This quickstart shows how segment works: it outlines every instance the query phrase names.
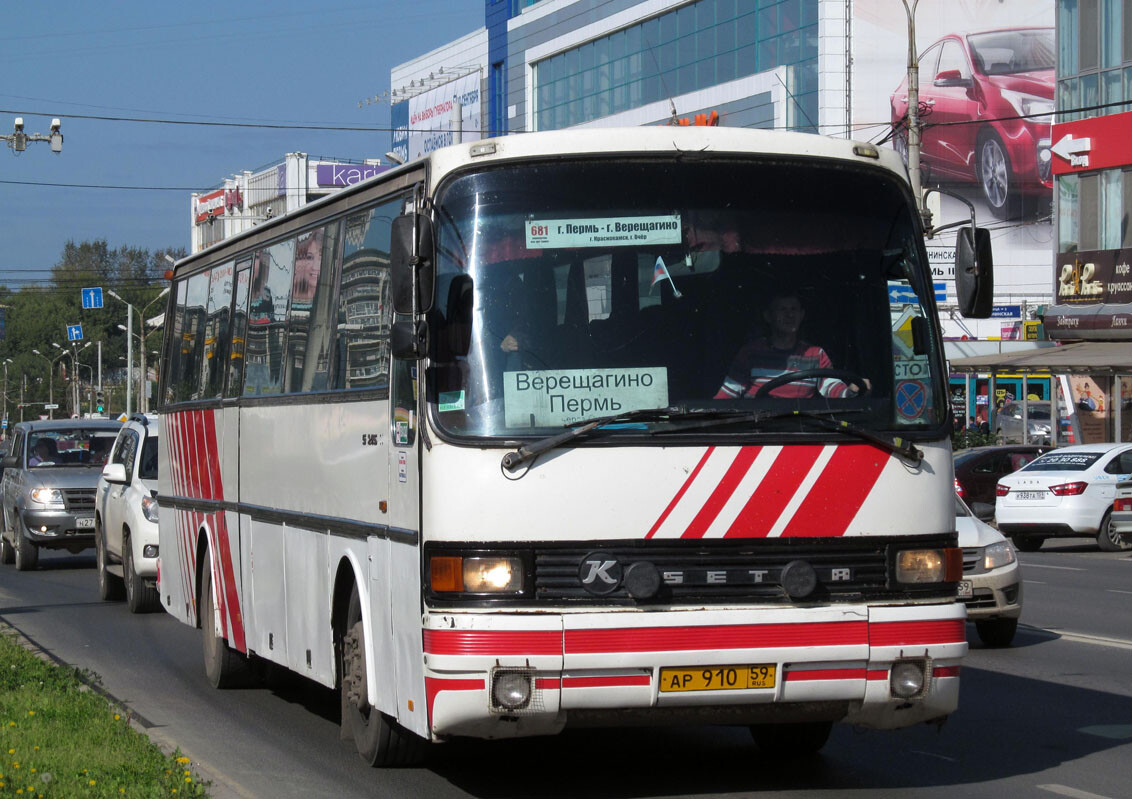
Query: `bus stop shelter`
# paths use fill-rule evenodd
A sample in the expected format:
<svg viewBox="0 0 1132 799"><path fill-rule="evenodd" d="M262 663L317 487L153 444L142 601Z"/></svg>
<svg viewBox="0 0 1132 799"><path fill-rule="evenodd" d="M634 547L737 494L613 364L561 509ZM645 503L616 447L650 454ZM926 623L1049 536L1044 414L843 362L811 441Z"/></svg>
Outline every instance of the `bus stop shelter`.
<svg viewBox="0 0 1132 799"><path fill-rule="evenodd" d="M1095 342L1089 341L1015 352L1007 352L952 359L949 365L951 373L986 374L990 376L990 397L994 397L994 377L996 373L1032 374L1053 375L1084 375L1112 379L1111 400L1110 406L1115 440L1121 440L1125 416L1132 412L1122 407L1122 381L1132 380L1132 345L1128 342ZM1059 430L1058 391L1050 390L1052 443L1056 446ZM1022 401L1024 415L1023 430L1027 429L1026 408L1028 403L1024 389Z"/></svg>

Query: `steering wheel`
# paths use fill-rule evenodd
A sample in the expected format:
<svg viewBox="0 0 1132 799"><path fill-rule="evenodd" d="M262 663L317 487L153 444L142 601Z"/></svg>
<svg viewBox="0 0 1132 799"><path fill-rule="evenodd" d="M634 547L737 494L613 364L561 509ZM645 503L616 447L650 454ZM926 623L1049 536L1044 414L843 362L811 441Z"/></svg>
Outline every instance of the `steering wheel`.
<svg viewBox="0 0 1132 799"><path fill-rule="evenodd" d="M764 397L776 388L798 381L817 378L833 378L857 387L858 391L857 396L869 396L869 386L864 378L856 373L841 369L825 368L815 368L786 372L771 379L761 386L755 394L755 398Z"/></svg>

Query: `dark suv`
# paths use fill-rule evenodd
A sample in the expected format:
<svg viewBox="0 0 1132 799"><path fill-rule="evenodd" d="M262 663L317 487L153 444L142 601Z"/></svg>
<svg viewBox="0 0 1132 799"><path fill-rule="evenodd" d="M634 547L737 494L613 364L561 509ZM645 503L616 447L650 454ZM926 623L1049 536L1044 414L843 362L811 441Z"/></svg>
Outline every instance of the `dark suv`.
<svg viewBox="0 0 1132 799"><path fill-rule="evenodd" d="M0 563L15 563L19 571L36 568L39 548L66 549L74 554L94 545L94 519L95 489L121 424L117 421L76 419L21 422L13 427L11 452L3 460L4 471L0 487Z"/></svg>
<svg viewBox="0 0 1132 799"><path fill-rule="evenodd" d="M955 490L979 518L985 520L993 517L996 498L995 488L1000 478L1016 471L1049 450L1050 446L1028 445L1006 445L978 447L957 451L954 456Z"/></svg>

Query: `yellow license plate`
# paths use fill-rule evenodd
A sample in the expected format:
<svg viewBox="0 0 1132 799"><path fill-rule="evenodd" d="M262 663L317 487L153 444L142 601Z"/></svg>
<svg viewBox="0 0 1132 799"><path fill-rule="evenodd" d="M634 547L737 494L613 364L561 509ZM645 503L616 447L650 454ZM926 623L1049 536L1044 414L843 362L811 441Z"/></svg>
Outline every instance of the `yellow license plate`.
<svg viewBox="0 0 1132 799"><path fill-rule="evenodd" d="M774 688L776 683L776 666L767 664L692 668L661 668L659 691L664 692L730 690L762 689Z"/></svg>

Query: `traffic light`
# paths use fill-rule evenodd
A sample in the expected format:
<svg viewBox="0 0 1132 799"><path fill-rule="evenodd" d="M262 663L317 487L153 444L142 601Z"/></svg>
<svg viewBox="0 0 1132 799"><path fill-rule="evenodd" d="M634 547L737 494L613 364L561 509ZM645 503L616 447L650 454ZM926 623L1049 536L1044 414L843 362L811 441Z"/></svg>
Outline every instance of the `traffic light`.
<svg viewBox="0 0 1132 799"><path fill-rule="evenodd" d="M96 409L97 413L103 413L105 405L105 396L103 390L99 389L96 393Z"/></svg>

